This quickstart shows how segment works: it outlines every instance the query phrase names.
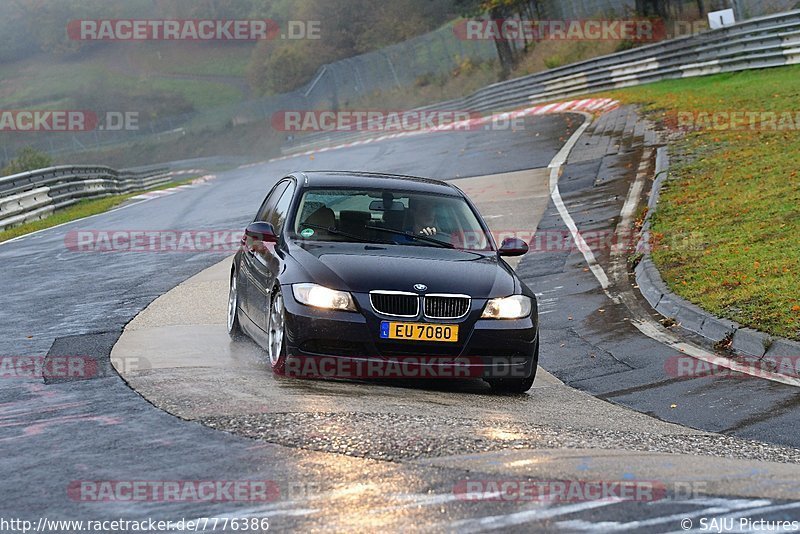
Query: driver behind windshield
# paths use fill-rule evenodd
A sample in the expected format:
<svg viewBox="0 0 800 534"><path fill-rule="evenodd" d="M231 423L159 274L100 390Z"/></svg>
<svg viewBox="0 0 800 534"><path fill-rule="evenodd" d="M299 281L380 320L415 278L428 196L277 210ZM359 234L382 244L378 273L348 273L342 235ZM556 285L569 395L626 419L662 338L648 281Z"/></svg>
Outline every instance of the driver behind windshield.
<svg viewBox="0 0 800 534"><path fill-rule="evenodd" d="M419 194L384 190L378 195L373 191L334 189L312 189L304 194L297 215L295 230L303 240L345 241L472 249L477 250L492 250L491 243L467 202L462 198L456 196Z"/></svg>
<svg viewBox="0 0 800 534"><path fill-rule="evenodd" d="M409 205L408 220L410 223L408 230L417 235L434 236L437 234L437 212L435 202L431 199L416 197L409 198Z"/></svg>

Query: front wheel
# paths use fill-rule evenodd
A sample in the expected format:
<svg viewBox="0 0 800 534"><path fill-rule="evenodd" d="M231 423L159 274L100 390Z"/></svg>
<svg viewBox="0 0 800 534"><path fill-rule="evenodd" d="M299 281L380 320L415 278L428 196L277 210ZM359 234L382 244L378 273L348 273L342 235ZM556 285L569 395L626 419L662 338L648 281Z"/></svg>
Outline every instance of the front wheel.
<svg viewBox="0 0 800 534"><path fill-rule="evenodd" d="M232 273L230 284L228 305L227 318L227 330L230 337L235 340L239 338L242 334L242 329L238 317L238 288L236 271Z"/></svg>
<svg viewBox="0 0 800 534"><path fill-rule="evenodd" d="M539 355L539 341L537 337L534 351L532 369L531 374L527 377L522 378L514 377L492 378L487 380L494 392L503 393L513 393L520 394L529 390L532 386L534 382L537 370Z"/></svg>
<svg viewBox="0 0 800 534"><path fill-rule="evenodd" d="M275 291L271 300L269 317L268 332L268 351L271 367L276 374L284 374L285 370L286 356L286 327L284 301L279 287Z"/></svg>
<svg viewBox="0 0 800 534"><path fill-rule="evenodd" d="M504 378L492 379L488 381L492 389L492 391L500 393L523 393L529 390L533 385L535 377L535 370L529 377L523 378Z"/></svg>

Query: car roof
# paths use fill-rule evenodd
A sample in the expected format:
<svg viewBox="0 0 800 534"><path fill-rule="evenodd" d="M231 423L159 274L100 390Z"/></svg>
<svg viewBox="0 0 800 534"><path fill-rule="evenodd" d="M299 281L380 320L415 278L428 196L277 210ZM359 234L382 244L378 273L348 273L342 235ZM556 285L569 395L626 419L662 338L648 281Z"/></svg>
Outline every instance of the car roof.
<svg viewBox="0 0 800 534"><path fill-rule="evenodd" d="M461 196L460 190L452 185L440 180L412 176L393 174L356 171L303 171L292 173L303 182L305 187L342 187L365 188L382 188Z"/></svg>

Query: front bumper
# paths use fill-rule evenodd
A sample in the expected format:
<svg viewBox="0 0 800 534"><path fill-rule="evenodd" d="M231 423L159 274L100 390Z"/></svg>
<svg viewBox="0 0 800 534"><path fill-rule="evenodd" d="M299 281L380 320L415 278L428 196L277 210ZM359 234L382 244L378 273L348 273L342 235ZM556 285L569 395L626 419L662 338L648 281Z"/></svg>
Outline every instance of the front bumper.
<svg viewBox="0 0 800 534"><path fill-rule="evenodd" d="M387 320L399 320L380 316L373 312L365 295L354 295L360 311L350 312L318 309L303 305L294 299L291 289L287 287L284 291L287 332L287 374L299 376L341 378L526 378L534 372L538 357L538 327L535 307L530 317L516 320L495 320L479 319L486 300L475 299L467 317L458 321L437 321L418 319L412 321L436 324L459 324L459 339L457 343L388 340L379 338L380 322Z"/></svg>

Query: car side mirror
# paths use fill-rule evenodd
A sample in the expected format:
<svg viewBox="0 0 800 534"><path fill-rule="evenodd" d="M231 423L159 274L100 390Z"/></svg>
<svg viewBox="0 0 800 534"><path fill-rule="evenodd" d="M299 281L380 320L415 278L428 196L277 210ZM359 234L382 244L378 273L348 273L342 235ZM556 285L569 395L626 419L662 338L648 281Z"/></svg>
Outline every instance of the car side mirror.
<svg viewBox="0 0 800 534"><path fill-rule="evenodd" d="M274 227L270 223L259 221L249 224L245 230L245 236L253 239L257 241L276 243L278 242L278 237L275 232Z"/></svg>
<svg viewBox="0 0 800 534"><path fill-rule="evenodd" d="M525 255L529 250L529 245L524 241L517 238L505 238L503 241L498 251L499 255L508 257Z"/></svg>

